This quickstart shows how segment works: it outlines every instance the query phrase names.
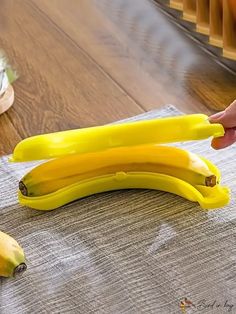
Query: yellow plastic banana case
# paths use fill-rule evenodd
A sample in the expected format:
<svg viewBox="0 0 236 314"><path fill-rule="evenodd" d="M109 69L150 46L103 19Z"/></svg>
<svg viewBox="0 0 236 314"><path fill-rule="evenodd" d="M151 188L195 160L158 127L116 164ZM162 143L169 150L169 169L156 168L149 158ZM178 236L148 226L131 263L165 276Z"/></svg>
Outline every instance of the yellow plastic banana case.
<svg viewBox="0 0 236 314"><path fill-rule="evenodd" d="M211 137L218 137L224 135L224 130L222 125L218 124L210 124L206 115L200 114L189 115L120 124L103 126L59 132L35 136L24 140L17 145L15 149L11 160L15 162L22 162L34 160L44 160L54 158L60 158L72 154L84 154L93 152L97 152L99 158L99 151L109 150L110 148L125 147L131 151L133 146L142 145L161 144L180 141L205 139ZM229 193L229 189L220 185L220 172L218 168L208 160L202 158L218 179L218 184L213 187L202 186L198 185L192 185L180 179L169 175L158 173L140 171L128 172L121 171L110 174L97 176L71 184L56 191L42 196L24 196L19 189L18 193L19 201L22 205L41 210L51 210L59 207L83 197L102 192L123 189L136 188L161 190L181 196L191 201L196 202L204 209L212 209L221 207L227 204L230 198Z"/></svg>
<svg viewBox="0 0 236 314"><path fill-rule="evenodd" d="M111 148L126 146L134 146L146 144L161 144L175 142L206 139L212 136L217 137L224 135L224 129L222 125L218 124L210 124L206 115L202 114L194 114L192 115L187 115L149 120L148 120L101 126L72 130L57 132L30 137L22 141L15 147L11 161L17 162L39 160L43 160L52 158L56 158L70 154L81 153L95 152Z"/></svg>
<svg viewBox="0 0 236 314"><path fill-rule="evenodd" d="M32 197L23 196L19 190L18 194L20 204L36 209L43 210L51 210L62 206L71 202L87 196L106 191L126 189L142 189L153 189L167 192L175 194L194 202L198 202L203 209L213 209L221 207L225 205L229 202L229 189L226 187L222 187L218 185L212 188L200 186L193 186L182 180L167 175L155 173L135 172L131 173L119 172L112 175L102 176L86 181L76 183L44 196Z"/></svg>

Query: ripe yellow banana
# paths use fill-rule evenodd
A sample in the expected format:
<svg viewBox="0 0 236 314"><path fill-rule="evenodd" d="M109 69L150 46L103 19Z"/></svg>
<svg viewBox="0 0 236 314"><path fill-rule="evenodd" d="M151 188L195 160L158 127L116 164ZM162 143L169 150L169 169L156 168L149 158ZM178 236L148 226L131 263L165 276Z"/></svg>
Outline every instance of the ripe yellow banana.
<svg viewBox="0 0 236 314"><path fill-rule="evenodd" d="M19 184L19 188L23 196L35 197L46 195L57 191L63 188L78 182L113 174L121 172L130 173L140 172L145 173L156 173L168 175L182 180L192 185L199 185L212 187L216 185L219 178L211 171L206 163L197 155L176 147L157 145L143 145L145 146L122 147L102 151L95 153L79 154L71 155L52 160L42 164L32 170L22 178Z"/></svg>
<svg viewBox="0 0 236 314"><path fill-rule="evenodd" d="M13 277L25 271L27 267L25 261L25 257L23 249L20 247L16 240L7 234L0 231L0 276L3 277Z"/></svg>

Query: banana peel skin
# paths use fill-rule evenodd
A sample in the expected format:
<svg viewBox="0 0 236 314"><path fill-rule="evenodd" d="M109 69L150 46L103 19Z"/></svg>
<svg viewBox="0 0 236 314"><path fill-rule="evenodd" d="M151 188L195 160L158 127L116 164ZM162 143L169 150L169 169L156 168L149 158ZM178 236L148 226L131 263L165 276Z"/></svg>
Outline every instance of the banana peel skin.
<svg viewBox="0 0 236 314"><path fill-rule="evenodd" d="M141 146L123 147L116 148L94 153L68 155L63 157L46 162L33 169L21 179L20 188L24 196L41 196L55 191L80 181L91 180L95 178L107 175L112 175L121 172L127 173L136 172L150 172L164 174L179 178L193 185L197 185L214 186L217 182L217 177L209 168L203 160L196 155L180 148L160 145L139 145Z"/></svg>
<svg viewBox="0 0 236 314"><path fill-rule="evenodd" d="M15 277L20 274L21 274L27 270L25 255L23 250L14 238L13 238L9 235L1 231L0 232L0 277Z"/></svg>

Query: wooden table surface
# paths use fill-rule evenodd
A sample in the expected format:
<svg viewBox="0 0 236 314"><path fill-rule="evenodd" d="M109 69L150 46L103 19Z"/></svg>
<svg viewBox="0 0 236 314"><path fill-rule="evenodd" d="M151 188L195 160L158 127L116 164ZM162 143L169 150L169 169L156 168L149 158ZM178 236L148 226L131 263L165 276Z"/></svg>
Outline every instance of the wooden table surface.
<svg viewBox="0 0 236 314"><path fill-rule="evenodd" d="M9 154L20 140L29 136L49 132L104 124L120 119L129 117L170 103L187 113L198 112L208 113L225 108L236 96L236 75L220 65L215 58L207 53L175 24L170 16L163 11L159 5L149 0L1 0L0 21L0 48L5 50L11 62L17 68L20 78L14 83L15 101L13 106L7 113L0 115L0 154Z"/></svg>

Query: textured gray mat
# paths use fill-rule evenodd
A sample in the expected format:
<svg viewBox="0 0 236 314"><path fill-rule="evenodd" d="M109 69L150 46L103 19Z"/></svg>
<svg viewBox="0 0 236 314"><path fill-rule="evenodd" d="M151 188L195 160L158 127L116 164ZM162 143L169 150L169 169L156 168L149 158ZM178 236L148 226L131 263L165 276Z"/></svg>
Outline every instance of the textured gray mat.
<svg viewBox="0 0 236 314"><path fill-rule="evenodd" d="M187 308L185 313L236 313L236 213L235 206L236 184L236 165L235 161L236 145L221 151L213 151L209 140L200 142L178 143L178 145L203 155L217 164L222 171L223 183L228 185L232 191L232 199L230 205L214 211L204 211L196 204L171 194L157 191L137 190L117 191L88 197L51 212L42 212L22 207L17 204L16 194L18 179L35 164L7 164L7 157L1 158L0 177L0 206L1 216L0 229L13 235L24 248L28 261L28 270L23 276L14 280L8 279L1 280L0 306L0 314L65 313L183 313L180 308L180 301L186 297L194 304ZM174 107L171 106L136 117L133 119L145 119L180 114Z"/></svg>

